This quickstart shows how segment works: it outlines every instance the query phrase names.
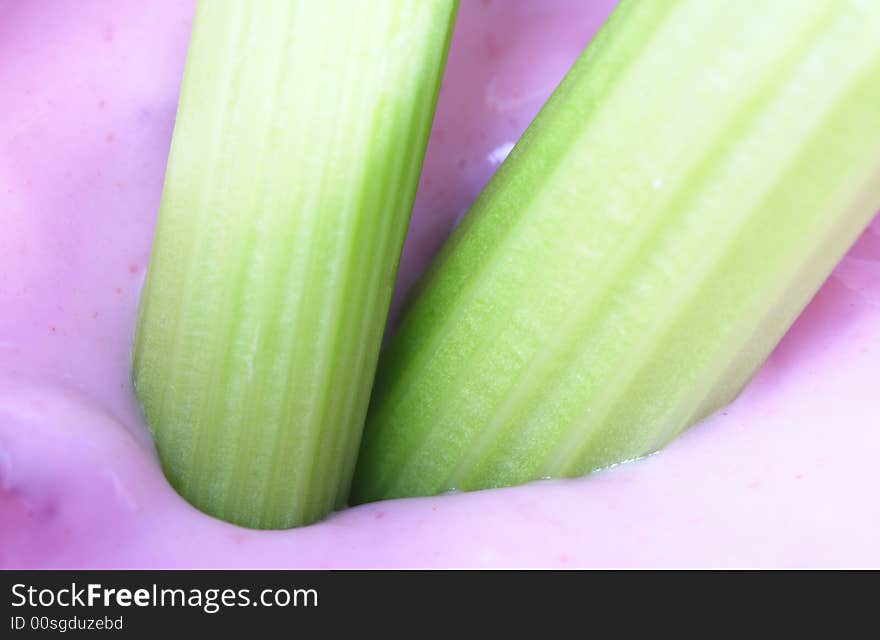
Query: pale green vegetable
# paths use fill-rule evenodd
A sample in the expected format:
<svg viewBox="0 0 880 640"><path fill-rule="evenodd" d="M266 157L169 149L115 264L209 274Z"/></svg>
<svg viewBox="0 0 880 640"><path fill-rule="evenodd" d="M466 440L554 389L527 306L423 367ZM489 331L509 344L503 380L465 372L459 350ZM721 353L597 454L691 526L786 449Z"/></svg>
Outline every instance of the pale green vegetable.
<svg viewBox="0 0 880 640"><path fill-rule="evenodd" d="M397 265L426 146L456 8L453 0L332 0L207 0L198 4L146 287L143 294L134 358L134 382L165 471L172 485L199 509L232 522L259 528L283 528L314 521L346 500Z"/></svg>
<svg viewBox="0 0 880 640"><path fill-rule="evenodd" d="M880 2L851 0L633 1L624 1L566 77L441 253L380 363L353 492L357 501L511 485L546 477L574 476L654 452L687 427L730 401L746 383L880 205Z"/></svg>

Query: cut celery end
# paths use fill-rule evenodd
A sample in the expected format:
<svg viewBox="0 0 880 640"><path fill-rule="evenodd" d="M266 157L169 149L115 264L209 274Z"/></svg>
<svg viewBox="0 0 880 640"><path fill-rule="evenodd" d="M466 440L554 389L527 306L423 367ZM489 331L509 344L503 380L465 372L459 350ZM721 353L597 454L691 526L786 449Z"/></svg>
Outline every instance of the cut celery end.
<svg viewBox="0 0 880 640"><path fill-rule="evenodd" d="M880 3L841 0L710 3L699 0L623 2L565 78L436 260L379 364L352 495L354 502L513 485L541 478L576 476L653 452L690 425L730 401L749 380L880 204Z"/></svg>
<svg viewBox="0 0 880 640"><path fill-rule="evenodd" d="M256 528L285 528L312 522L346 501L396 269L421 168L456 10L453 0L380 0L368 2L292 0L212 0L198 4L147 281L142 297L134 356L133 381L169 481L184 497L201 510L228 521Z"/></svg>

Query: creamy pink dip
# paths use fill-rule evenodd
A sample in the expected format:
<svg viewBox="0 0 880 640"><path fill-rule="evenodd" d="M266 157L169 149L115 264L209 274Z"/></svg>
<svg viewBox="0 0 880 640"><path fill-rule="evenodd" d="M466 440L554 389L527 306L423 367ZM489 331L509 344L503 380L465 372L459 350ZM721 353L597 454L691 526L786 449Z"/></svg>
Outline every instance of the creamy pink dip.
<svg viewBox="0 0 880 640"><path fill-rule="evenodd" d="M586 478L469 494L371 504L341 512L314 526L285 532L255 532L220 522L189 507L165 482L130 389L130 353L137 303L149 253L193 11L192 0L0 1L0 567L153 567L724 566L880 565L880 504L876 469L880 460L880 421L874 404L880 391L880 218L867 230L742 396L730 407L695 428L658 455ZM613 1L463 1L400 277L401 290L408 288L613 6Z"/></svg>

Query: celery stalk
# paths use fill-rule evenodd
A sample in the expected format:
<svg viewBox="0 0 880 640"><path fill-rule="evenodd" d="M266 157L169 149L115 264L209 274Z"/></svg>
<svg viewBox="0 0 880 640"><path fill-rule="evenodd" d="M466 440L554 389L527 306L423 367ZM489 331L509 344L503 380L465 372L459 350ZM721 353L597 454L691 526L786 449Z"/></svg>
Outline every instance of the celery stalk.
<svg viewBox="0 0 880 640"><path fill-rule="evenodd" d="M686 428L733 399L775 345L880 204L880 3L854 0L706 2L702 0L624 1L567 75L437 259L380 362L353 490L356 501L512 485L546 477L575 476L654 452Z"/></svg>
<svg viewBox="0 0 880 640"><path fill-rule="evenodd" d="M368 2L292 0L210 0L198 4L147 281L142 298L134 357L135 386L168 479L183 496L205 512L238 524L260 528L283 528L312 522L346 501L399 256L421 168L456 9L454 0L372 0Z"/></svg>

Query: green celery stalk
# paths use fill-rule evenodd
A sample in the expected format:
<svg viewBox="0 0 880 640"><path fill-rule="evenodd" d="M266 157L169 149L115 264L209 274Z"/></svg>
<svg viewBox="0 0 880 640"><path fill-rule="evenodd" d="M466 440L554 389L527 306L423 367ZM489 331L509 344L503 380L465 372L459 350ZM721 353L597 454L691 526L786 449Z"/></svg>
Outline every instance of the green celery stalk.
<svg viewBox="0 0 880 640"><path fill-rule="evenodd" d="M654 452L686 428L732 400L773 348L880 204L880 3L854 0L706 2L702 0L634 1L624 1L565 78L439 255L380 362L353 490L355 502L511 485L542 478L575 476Z"/></svg>
<svg viewBox="0 0 880 640"><path fill-rule="evenodd" d="M167 477L176 490L200 510L235 523L258 528L283 528L312 522L346 501L398 261L423 160L456 9L454 0L373 0L369 2L293 0L209 0L198 4L148 276L142 298L134 357L134 383Z"/></svg>

